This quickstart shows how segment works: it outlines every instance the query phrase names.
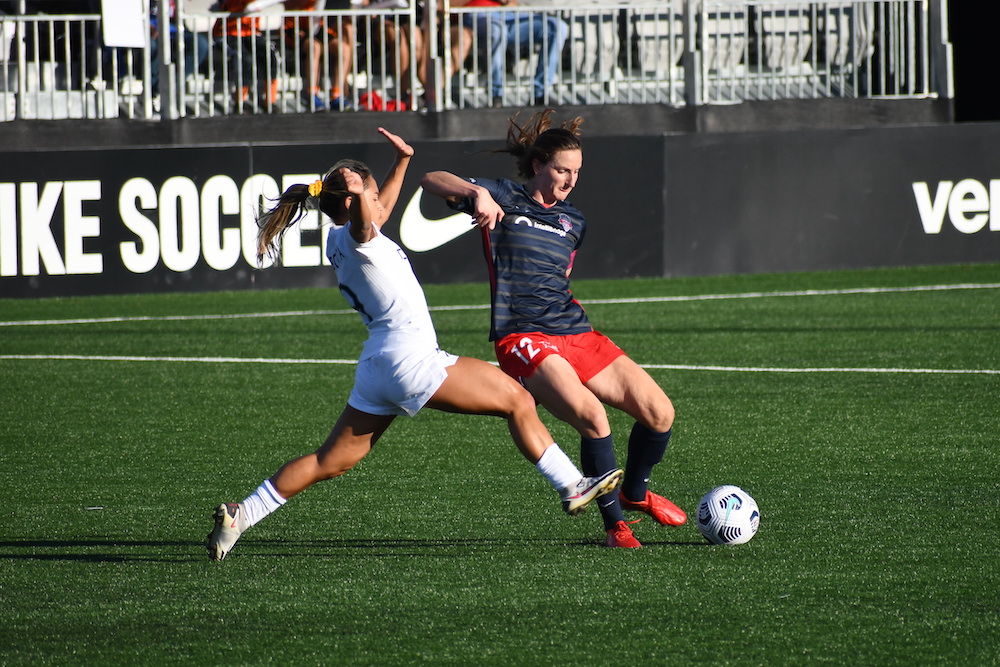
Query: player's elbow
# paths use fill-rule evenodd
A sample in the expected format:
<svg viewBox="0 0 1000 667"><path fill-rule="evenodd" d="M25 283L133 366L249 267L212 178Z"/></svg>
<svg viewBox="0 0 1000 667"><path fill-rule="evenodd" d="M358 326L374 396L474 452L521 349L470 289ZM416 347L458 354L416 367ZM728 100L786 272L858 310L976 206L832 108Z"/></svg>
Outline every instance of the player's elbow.
<svg viewBox="0 0 1000 667"><path fill-rule="evenodd" d="M428 172L420 179L420 186L425 190L434 194L441 194L439 188L440 172Z"/></svg>

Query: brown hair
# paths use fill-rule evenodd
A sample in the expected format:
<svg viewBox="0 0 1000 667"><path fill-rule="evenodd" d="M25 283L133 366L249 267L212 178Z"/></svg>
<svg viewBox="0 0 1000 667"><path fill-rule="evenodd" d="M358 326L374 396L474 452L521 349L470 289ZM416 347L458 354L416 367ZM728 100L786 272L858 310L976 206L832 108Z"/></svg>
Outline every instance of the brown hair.
<svg viewBox="0 0 1000 667"><path fill-rule="evenodd" d="M496 151L509 153L516 158L519 175L527 179L534 176L533 161L537 159L544 164L550 162L557 153L565 150L582 149L579 128L584 119L578 116L563 123L560 128L550 128L553 109L546 110L533 114L523 126L517 124L517 115L510 118L505 148Z"/></svg>
<svg viewBox="0 0 1000 667"><path fill-rule="evenodd" d="M258 216L257 265L262 265L265 256L277 261L280 251L282 235L299 220L308 208L309 193L310 185L297 184L291 186L279 196L277 202L272 208ZM338 162L326 172L322 180L322 190L315 199L321 212L336 221L344 209L344 200L350 196L339 170L344 167L360 175L366 186L372 175L370 169L362 162L350 159L345 159Z"/></svg>

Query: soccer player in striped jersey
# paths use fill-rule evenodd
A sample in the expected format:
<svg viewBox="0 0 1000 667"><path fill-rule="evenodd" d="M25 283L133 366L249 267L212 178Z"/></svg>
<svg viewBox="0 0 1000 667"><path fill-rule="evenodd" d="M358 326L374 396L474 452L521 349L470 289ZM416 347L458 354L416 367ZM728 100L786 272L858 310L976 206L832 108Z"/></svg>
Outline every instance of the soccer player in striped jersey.
<svg viewBox="0 0 1000 667"><path fill-rule="evenodd" d="M550 413L575 427L581 437L581 467L587 476L618 468L605 404L621 410L636 419L629 438L625 474L619 494L610 494L598 500L606 530L605 544L612 547L640 548L622 510L645 512L662 525L681 526L687 519L684 510L647 488L653 467L663 459L671 436L675 407L653 378L607 337L594 330L582 305L573 298L569 278L577 251L583 241L587 224L583 214L567 200L577 183L584 159L578 130L583 118L577 117L557 128L551 127L551 109L545 109L522 126L512 117L505 148L499 150L514 155L523 184L506 179L463 178L446 171L429 172L422 180L423 189L446 199L452 208L469 213L482 230L492 292L490 337L502 369L521 382Z"/></svg>
<svg viewBox="0 0 1000 667"><path fill-rule="evenodd" d="M537 415L536 405L529 393L501 371L485 361L450 354L440 349L424 294L401 248L380 232L396 202L413 149L398 136L378 128L396 150L396 159L380 189L365 164L345 159L334 166L323 179L308 185L292 185L282 194L276 205L259 219L258 261L277 255L282 235L300 219L310 201L338 225L330 230L326 250L337 276L340 290L365 323L369 332L355 374L355 383L345 407L325 442L313 453L289 461L241 503L223 503L215 509L215 524L206 541L210 558L221 561L229 553L242 533L311 485L344 474L366 456L397 415L414 415L424 407L459 413L504 417L516 446L560 494L564 510L573 516L581 512L591 501L616 489L623 471L614 470L593 478L585 477L559 448ZM499 484L483 492L503 495L510 486Z"/></svg>

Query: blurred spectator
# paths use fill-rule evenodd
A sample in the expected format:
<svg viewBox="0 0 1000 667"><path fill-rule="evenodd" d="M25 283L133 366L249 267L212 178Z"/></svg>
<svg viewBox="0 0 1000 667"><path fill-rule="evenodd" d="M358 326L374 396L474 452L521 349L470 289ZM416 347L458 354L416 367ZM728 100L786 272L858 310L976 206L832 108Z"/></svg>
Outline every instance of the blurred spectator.
<svg viewBox="0 0 1000 667"><path fill-rule="evenodd" d="M65 70L66 83L84 78L91 79L97 75L100 58L90 57L103 46L98 21L87 21L81 26L69 21L54 20L37 23L35 28L23 32L24 45L28 60L50 61L59 63ZM23 7L23 15L101 15L100 0L26 0ZM20 3L14 2L12 14L21 14Z"/></svg>
<svg viewBox="0 0 1000 667"><path fill-rule="evenodd" d="M305 17L288 17L285 21L285 44L293 48L298 44L305 62L304 67L306 80L303 92L303 102L318 110L326 109L328 103L333 108L349 108L350 102L347 93L347 76L352 67L355 42L353 19L349 16L337 18ZM285 9L292 11L312 11L326 9L337 10L350 9L355 2L350 0L284 0ZM322 88L323 57L328 57L329 69L332 80L328 96Z"/></svg>
<svg viewBox="0 0 1000 667"><path fill-rule="evenodd" d="M451 57L460 64L466 60L472 48L472 32L474 31L478 36L483 48L488 48L489 66L487 70L488 82L493 106L497 107L502 105L502 97L506 66L507 31L504 19L504 13L499 11L463 15L462 22L463 32L456 46L457 54L454 50ZM491 0L452 0L451 6L480 7L490 7L503 6L510 3Z"/></svg>
<svg viewBox="0 0 1000 667"><path fill-rule="evenodd" d="M151 8L150 23L151 40L150 45L151 72L150 81L151 90L154 96L159 93L159 72L160 68L159 47L160 22L157 13L157 9L161 4L169 3L169 32L171 39L171 47L176 55L178 51L178 33L180 32L184 47L184 71L185 77L192 76L205 60L209 45L208 37L203 33L194 33L183 27L179 32L177 24L174 18L176 14L176 0L161 0Z"/></svg>
<svg viewBox="0 0 1000 667"><path fill-rule="evenodd" d="M382 108L407 109L415 102L411 88L412 62L415 57L418 63L417 75L421 77L424 49L422 32L419 27L422 3L417 3L417 19L411 24L406 14L397 15L388 13L372 13L356 25L352 17L344 17L341 22L310 17L286 17L284 25L285 43L294 47L296 41L301 45L306 77L304 96L306 103L316 109L326 108L321 81L324 53L329 54L332 78L329 104L339 108L347 108L347 75L352 69L355 44L366 42L373 48L375 70L397 75L397 100L381 102ZM373 10L399 10L409 6L405 0L314 0L224 0L221 11L232 11L243 18L226 20L230 36L236 28L247 32L250 18L245 16L281 2L288 11L340 10L363 7ZM327 39L328 50L324 48L323 39ZM337 35L338 27L344 35ZM258 47L258 59L262 50Z"/></svg>
<svg viewBox="0 0 1000 667"><path fill-rule="evenodd" d="M218 7L219 11L231 13L230 17L218 20L213 28L213 35L217 42L223 46L232 64L233 77L236 87L234 95L237 110L243 107L249 101L250 111L259 105L271 111L277 110L280 63L273 45L260 30L260 18L251 14L259 9L261 4L244 0L220 0ZM256 90L255 99L251 102L249 98L252 89ZM265 84L264 76L270 76Z"/></svg>
<svg viewBox="0 0 1000 667"><path fill-rule="evenodd" d="M416 5L416 20L412 26L409 20L402 20L398 26L397 21L384 14L372 14L358 28L358 41L368 43L379 50L372 53L376 55L381 51L380 65L383 61L386 68L397 75L397 96L399 103L393 106L400 110L414 107L416 100L412 92L411 77L423 71L425 50L421 26L423 2ZM407 0L381 0L374 2L363 0L360 5L370 9L397 9L409 7ZM412 60L414 56L418 61L417 72L411 72ZM414 47L411 53L411 40Z"/></svg>
<svg viewBox="0 0 1000 667"><path fill-rule="evenodd" d="M508 54L515 59L527 55L528 49L537 46L540 50L533 86L533 97L535 106L545 104L546 91L556 80L563 47L569 34L569 25L556 16L539 13L511 12L497 11L466 15L463 24L467 28L475 30L484 44L488 45L490 55L489 84L494 106L503 106L503 85ZM516 0L452 0L451 6L480 7L508 7L517 5ZM471 39L464 48L463 61L471 45Z"/></svg>
<svg viewBox="0 0 1000 667"><path fill-rule="evenodd" d="M450 25L450 70L447 76L452 77L458 73L471 48L473 34L471 29L453 20ZM425 35L423 51L417 65L417 78L425 88L425 95L429 93L427 70L431 61L429 40ZM437 11L432 18L436 21L438 44L443 46L444 40L442 22L444 11L444 0L437 0ZM424 3L418 3L420 23L427 31L427 26L423 22L424 16ZM452 1L450 5L456 5Z"/></svg>

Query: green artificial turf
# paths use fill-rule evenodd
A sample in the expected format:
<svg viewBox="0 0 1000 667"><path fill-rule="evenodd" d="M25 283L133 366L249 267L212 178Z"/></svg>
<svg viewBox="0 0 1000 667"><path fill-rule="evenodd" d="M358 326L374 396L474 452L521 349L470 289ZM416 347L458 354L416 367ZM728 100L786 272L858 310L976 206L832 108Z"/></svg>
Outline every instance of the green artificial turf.
<svg viewBox="0 0 1000 667"><path fill-rule="evenodd" d="M354 379L351 363L235 363L234 359L356 360L365 330L333 289L1 301L0 337L0 664L331 664L580 665L788 664L997 665L1000 652L1000 434L1000 265L655 280L581 281L574 288L595 322L663 385L677 409L674 439L651 485L693 514L700 496L718 484L739 484L755 497L762 512L760 533L743 547L709 546L694 523L668 530L647 519L634 526L642 550L607 550L596 509L574 519L562 513L555 493L516 452L500 419L428 412L396 421L368 458L342 478L312 487L245 535L224 563L208 562L203 544L215 504L242 499L289 458L311 451L326 437ZM491 360L486 309L434 310L443 348ZM483 305L488 297L485 284L426 287L431 306ZM557 441L576 459L578 439L572 429L541 412ZM974 289L856 292L860 288L959 285L995 285ZM622 463L630 420L610 412ZM308 311L283 317L185 317ZM104 322L51 323L74 318L130 318ZM688 298L708 295L757 295L750 298Z"/></svg>

